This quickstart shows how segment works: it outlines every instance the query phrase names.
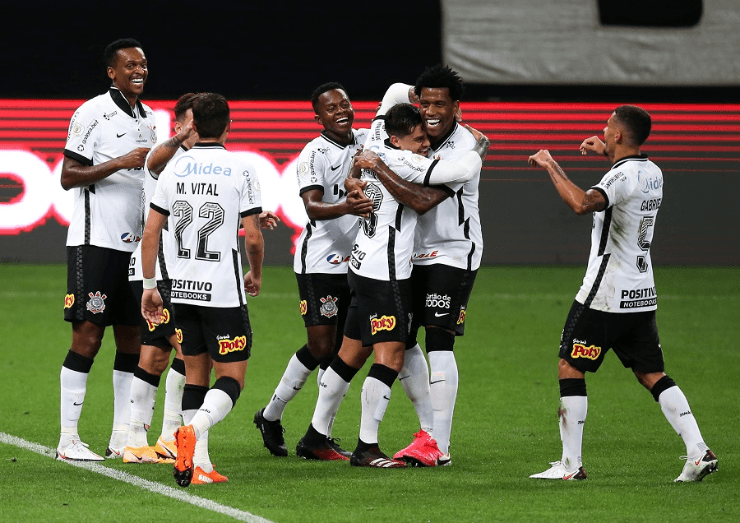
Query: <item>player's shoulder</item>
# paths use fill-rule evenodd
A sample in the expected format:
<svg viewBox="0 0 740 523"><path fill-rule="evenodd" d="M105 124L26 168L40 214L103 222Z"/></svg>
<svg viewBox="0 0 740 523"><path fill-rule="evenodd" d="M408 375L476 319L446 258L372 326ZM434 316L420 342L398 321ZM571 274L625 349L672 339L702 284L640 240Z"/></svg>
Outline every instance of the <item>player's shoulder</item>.
<svg viewBox="0 0 740 523"><path fill-rule="evenodd" d="M355 145L360 145L364 144L367 138L370 134L370 129L366 128L361 128L353 131L355 139Z"/></svg>

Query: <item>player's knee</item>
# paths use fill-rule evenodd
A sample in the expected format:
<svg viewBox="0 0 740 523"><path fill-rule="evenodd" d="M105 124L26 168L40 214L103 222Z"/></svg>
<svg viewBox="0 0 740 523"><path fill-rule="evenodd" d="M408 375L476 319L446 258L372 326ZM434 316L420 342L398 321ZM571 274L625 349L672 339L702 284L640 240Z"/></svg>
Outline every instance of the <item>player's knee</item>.
<svg viewBox="0 0 740 523"><path fill-rule="evenodd" d="M455 340L455 335L454 333L441 328L431 327L426 329L426 348L427 352L440 351L453 351Z"/></svg>

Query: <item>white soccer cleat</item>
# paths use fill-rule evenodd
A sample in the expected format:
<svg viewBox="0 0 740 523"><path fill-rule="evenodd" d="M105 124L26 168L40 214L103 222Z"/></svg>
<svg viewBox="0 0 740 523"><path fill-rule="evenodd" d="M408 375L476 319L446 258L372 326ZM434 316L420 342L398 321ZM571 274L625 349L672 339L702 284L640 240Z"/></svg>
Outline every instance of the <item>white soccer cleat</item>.
<svg viewBox="0 0 740 523"><path fill-rule="evenodd" d="M563 480L583 480L587 479L587 475L582 466L577 469L569 472L564 465L559 461L556 462L551 462L552 467L549 469L541 473L530 475L529 478L540 479Z"/></svg>
<svg viewBox="0 0 740 523"><path fill-rule="evenodd" d="M105 458L108 459L122 459L124 451L123 449L116 449L109 446L106 450L105 454Z"/></svg>
<svg viewBox="0 0 740 523"><path fill-rule="evenodd" d="M68 444L62 448L57 448L55 459L59 460L74 461L104 461L103 457L89 450L88 445L82 442L78 439L70 440Z"/></svg>
<svg viewBox="0 0 740 523"><path fill-rule="evenodd" d="M698 482L702 481L704 477L718 470L718 460L716 456L709 448L702 457L696 458L688 458L684 457L681 459L687 459L681 474L673 482Z"/></svg>

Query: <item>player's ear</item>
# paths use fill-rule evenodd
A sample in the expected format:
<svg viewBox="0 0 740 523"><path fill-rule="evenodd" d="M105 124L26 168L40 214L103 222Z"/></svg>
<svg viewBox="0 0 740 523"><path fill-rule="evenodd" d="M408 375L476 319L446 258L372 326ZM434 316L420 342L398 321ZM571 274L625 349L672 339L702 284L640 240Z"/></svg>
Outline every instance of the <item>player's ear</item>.
<svg viewBox="0 0 740 523"><path fill-rule="evenodd" d="M315 114L314 118L318 125L319 125L323 127L323 122L322 124L321 117L317 114Z"/></svg>
<svg viewBox="0 0 740 523"><path fill-rule="evenodd" d="M115 78L115 72L114 68L109 66L106 71L107 72L107 76L112 80L116 79Z"/></svg>
<svg viewBox="0 0 740 523"><path fill-rule="evenodd" d="M393 135L389 137L390 142L393 146L398 147L400 142L398 137L394 135Z"/></svg>
<svg viewBox="0 0 740 523"><path fill-rule="evenodd" d="M193 121L192 124L192 128L194 133L197 133L198 132L196 126L195 121Z"/></svg>

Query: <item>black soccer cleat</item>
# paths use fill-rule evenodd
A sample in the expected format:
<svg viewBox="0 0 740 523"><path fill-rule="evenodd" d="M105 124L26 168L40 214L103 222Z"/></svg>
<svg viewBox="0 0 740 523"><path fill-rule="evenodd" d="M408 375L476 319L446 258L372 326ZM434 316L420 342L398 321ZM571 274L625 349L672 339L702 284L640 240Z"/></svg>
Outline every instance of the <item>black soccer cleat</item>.
<svg viewBox="0 0 740 523"><path fill-rule="evenodd" d="M272 421L268 421L263 417L264 408L256 412L254 419L254 423L261 433L264 445L268 449L272 455L279 457L286 457L288 453L283 435L285 431L281 424L280 420Z"/></svg>
<svg viewBox="0 0 740 523"><path fill-rule="evenodd" d="M350 460L350 465L360 467L389 468L404 468L407 466L406 462L390 458L381 451L377 445L375 445L364 451L355 450Z"/></svg>

